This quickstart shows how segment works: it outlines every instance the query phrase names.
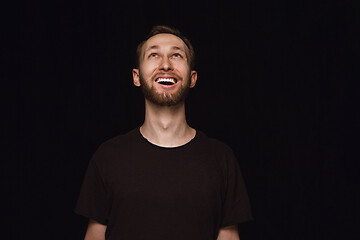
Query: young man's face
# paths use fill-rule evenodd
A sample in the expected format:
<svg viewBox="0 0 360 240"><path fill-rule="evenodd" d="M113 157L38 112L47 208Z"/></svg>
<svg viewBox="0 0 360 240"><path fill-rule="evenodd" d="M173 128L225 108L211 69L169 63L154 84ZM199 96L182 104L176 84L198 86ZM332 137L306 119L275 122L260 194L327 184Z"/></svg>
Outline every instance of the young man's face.
<svg viewBox="0 0 360 240"><path fill-rule="evenodd" d="M133 81L136 86L141 86L146 99L160 106L171 106L176 105L184 101L189 88L194 87L197 79L197 75L196 71L190 69L187 51L188 51L187 47L183 41L177 36L170 34L158 34L148 39L143 46L140 58L140 64L139 69L133 69Z"/></svg>

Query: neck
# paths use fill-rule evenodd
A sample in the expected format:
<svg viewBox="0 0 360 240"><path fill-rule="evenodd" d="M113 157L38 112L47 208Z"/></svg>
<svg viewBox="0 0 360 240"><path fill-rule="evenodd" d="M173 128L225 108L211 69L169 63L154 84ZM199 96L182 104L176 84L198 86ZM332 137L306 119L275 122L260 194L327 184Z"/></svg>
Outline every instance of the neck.
<svg viewBox="0 0 360 240"><path fill-rule="evenodd" d="M152 103L146 100L145 103L145 120L143 124L140 129L142 135L150 142L156 145L166 147L173 147L180 146L190 141L195 135L195 130L188 125L186 121L185 110L185 106L184 102L181 103L175 106L159 106Z"/></svg>

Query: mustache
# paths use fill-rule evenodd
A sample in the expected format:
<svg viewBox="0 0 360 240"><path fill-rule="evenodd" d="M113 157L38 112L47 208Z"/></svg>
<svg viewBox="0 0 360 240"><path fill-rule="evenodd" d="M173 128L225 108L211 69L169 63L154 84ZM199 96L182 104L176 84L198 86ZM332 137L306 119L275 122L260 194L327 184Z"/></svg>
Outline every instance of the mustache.
<svg viewBox="0 0 360 240"><path fill-rule="evenodd" d="M180 75L179 77L179 75L175 73L163 72L159 72L155 74L152 78L152 80L154 80L161 76L165 75L176 79L176 80L180 80L182 79Z"/></svg>

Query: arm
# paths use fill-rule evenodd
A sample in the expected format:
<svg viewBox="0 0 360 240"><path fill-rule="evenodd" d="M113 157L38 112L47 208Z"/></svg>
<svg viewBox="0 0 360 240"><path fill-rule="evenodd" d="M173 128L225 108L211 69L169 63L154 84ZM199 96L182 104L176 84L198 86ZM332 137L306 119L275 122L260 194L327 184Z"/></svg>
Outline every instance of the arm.
<svg viewBox="0 0 360 240"><path fill-rule="evenodd" d="M83 240L105 240L105 233L107 226L99 223L95 221L90 219L89 222L85 237L85 239Z"/></svg>
<svg viewBox="0 0 360 240"><path fill-rule="evenodd" d="M238 231L238 227L237 225L234 225L230 226L224 227L219 230L219 232L217 240L240 240Z"/></svg>

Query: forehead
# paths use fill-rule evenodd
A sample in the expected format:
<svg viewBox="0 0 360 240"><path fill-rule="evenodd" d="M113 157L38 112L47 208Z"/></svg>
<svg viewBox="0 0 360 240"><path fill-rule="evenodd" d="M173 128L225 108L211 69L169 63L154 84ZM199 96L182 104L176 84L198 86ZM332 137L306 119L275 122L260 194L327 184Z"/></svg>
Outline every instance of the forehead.
<svg viewBox="0 0 360 240"><path fill-rule="evenodd" d="M162 33L154 36L153 36L146 41L143 47L144 52L145 51L151 48L157 47L158 48L178 48L181 50L186 51L186 46L183 40L180 38L172 34Z"/></svg>

